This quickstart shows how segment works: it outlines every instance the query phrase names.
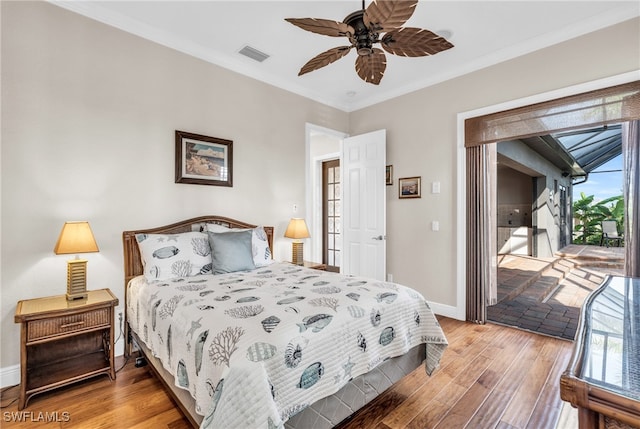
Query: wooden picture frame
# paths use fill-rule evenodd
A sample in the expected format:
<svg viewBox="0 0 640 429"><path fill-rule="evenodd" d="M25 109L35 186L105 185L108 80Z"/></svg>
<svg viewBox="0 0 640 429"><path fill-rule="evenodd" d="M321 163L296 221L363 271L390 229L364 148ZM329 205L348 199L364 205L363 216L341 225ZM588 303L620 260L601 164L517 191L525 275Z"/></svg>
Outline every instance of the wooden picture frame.
<svg viewBox="0 0 640 429"><path fill-rule="evenodd" d="M232 187L233 155L233 141L191 133L175 130L175 183L210 185Z"/></svg>
<svg viewBox="0 0 640 429"><path fill-rule="evenodd" d="M417 177L400 178L398 184L399 182L399 198L403 199L406 198L421 198L421 176L415 176Z"/></svg>
<svg viewBox="0 0 640 429"><path fill-rule="evenodd" d="M392 185L393 183L393 166L391 165L387 165L386 168L386 185Z"/></svg>

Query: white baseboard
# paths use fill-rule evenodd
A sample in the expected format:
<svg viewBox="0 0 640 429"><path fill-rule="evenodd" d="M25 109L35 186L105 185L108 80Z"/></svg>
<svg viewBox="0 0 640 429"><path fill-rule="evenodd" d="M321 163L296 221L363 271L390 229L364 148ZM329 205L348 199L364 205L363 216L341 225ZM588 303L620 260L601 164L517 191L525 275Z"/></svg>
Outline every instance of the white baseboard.
<svg viewBox="0 0 640 429"><path fill-rule="evenodd" d="M464 321L465 319L464 309L461 310L456 307L444 304L437 303L433 302L428 302L432 310L435 314L455 319L459 320Z"/></svg>
<svg viewBox="0 0 640 429"><path fill-rule="evenodd" d="M14 365L9 367L4 368L0 368L0 388L3 388L20 384L20 365Z"/></svg>

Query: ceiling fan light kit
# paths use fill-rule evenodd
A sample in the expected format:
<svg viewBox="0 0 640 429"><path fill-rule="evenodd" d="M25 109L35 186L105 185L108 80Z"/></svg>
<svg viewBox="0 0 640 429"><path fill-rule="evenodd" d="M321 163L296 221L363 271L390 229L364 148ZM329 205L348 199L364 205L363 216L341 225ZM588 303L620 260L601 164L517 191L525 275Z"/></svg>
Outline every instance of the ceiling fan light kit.
<svg viewBox="0 0 640 429"><path fill-rule="evenodd" d="M379 85L386 68L386 57L384 51L397 56L414 57L433 55L453 47L451 43L444 38L428 30L403 26L412 15L418 2L417 0L375 0L365 9L364 0L361 9L350 14L341 22L324 19L308 18L285 18L286 21L307 31L333 37L347 37L351 45L333 48L314 57L301 68L299 76L326 66L345 56L354 48L358 54L355 65L356 72L361 79L368 83ZM382 49L373 46L379 43ZM381 38L381 33L385 33Z"/></svg>

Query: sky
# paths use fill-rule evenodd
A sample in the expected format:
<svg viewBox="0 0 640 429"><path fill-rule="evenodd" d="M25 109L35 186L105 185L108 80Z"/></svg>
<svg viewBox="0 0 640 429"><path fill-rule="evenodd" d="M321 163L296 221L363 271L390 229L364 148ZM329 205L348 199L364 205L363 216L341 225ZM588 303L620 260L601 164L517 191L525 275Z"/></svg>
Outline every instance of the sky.
<svg viewBox="0 0 640 429"><path fill-rule="evenodd" d="M594 201L599 201L613 196L622 195L623 180L622 165L622 154L609 161L590 173L587 182L573 186L573 201L580 199L580 193L583 192L586 196L595 195ZM611 173L598 173L598 171L610 171L613 170L619 170Z"/></svg>

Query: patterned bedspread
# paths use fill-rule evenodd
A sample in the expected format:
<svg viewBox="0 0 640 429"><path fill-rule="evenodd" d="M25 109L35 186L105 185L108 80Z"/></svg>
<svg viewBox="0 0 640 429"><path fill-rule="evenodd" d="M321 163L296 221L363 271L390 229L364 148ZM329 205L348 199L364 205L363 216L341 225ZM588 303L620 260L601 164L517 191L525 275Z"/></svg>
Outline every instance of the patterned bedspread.
<svg viewBox="0 0 640 429"><path fill-rule="evenodd" d="M429 374L437 367L447 341L427 303L418 292L397 284L303 268L286 263L276 263L253 271L214 275L206 275L150 282L142 276L134 278L127 289L127 317L132 328L175 377L176 385L189 390L196 401L196 412L204 416L202 428L281 428L286 420L310 404L337 391L351 379L370 370L386 359L404 354L412 347L424 343L427 348L426 370Z"/></svg>

